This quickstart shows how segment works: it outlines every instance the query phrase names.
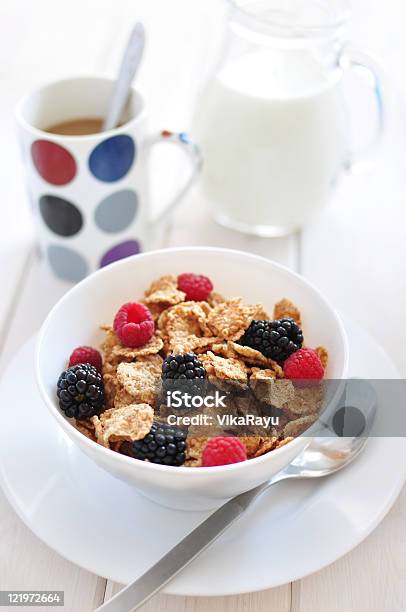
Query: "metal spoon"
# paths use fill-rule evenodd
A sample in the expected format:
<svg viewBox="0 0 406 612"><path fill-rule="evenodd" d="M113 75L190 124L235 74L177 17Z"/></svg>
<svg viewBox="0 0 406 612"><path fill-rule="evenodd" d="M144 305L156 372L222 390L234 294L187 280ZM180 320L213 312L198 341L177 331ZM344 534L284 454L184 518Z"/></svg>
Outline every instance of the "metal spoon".
<svg viewBox="0 0 406 612"><path fill-rule="evenodd" d="M143 25L137 22L131 33L121 63L119 73L109 105L107 115L103 123L102 131L106 131L112 129L117 126L120 120L129 95L131 85L141 60L145 43L145 33Z"/></svg>
<svg viewBox="0 0 406 612"><path fill-rule="evenodd" d="M331 430L329 425L325 425L319 437L314 438L309 446L290 464L270 480L255 488L233 498L218 509L168 552L164 557L137 579L100 607L95 611L112 612L132 612L140 607L155 594L214 541L252 505L255 499L277 482L294 478L316 478L328 476L346 467L362 452L368 439L368 435L374 421L376 409L376 397L369 384L363 383L368 388L365 394L360 393L360 402L355 409L350 406L344 409L349 411L349 420L351 420L351 410L361 411L365 420L365 425L361 437L337 437Z"/></svg>

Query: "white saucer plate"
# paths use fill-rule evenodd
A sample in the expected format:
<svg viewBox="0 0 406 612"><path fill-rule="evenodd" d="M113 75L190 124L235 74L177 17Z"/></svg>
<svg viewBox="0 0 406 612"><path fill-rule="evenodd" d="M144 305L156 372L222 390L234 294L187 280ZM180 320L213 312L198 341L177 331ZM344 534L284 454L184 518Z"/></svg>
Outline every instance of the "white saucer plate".
<svg viewBox="0 0 406 612"><path fill-rule="evenodd" d="M128 486L101 470L77 449L57 425L40 398L34 378L33 357L35 339L31 339L16 356L5 373L1 383L0 482L10 503L21 518L38 537L64 557L89 571L121 583L126 583L140 575L203 519L210 512L180 512L155 505ZM262 590L290 582L323 568L351 550L373 530L392 506L406 479L404 438L374 438L369 441L364 453L351 467L326 480L281 483L262 496L251 510L165 588L166 593L188 596L217 596ZM350 342L350 375L368 378L396 378L400 375L382 349L364 332L348 320L346 326Z"/></svg>

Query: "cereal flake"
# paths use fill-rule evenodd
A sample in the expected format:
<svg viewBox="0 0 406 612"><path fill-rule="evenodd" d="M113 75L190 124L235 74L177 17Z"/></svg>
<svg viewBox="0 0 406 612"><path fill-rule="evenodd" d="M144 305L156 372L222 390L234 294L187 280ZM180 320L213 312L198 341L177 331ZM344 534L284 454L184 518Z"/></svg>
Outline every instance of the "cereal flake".
<svg viewBox="0 0 406 612"><path fill-rule="evenodd" d="M276 377L283 378L284 376L283 370L277 362L265 356L259 351L250 347L239 344L229 340L228 345L230 351L234 352L234 356L240 357L243 361L253 365L263 366L274 371Z"/></svg>
<svg viewBox="0 0 406 612"><path fill-rule="evenodd" d="M238 340L243 334L253 319L264 317L265 313L261 304L251 305L243 305L241 298L234 298L219 304L212 309L207 318L207 323L213 334L225 340Z"/></svg>
<svg viewBox="0 0 406 612"><path fill-rule="evenodd" d="M301 314L299 310L290 300L284 298L275 305L274 310L274 319L280 319L286 317L291 317L296 323L300 328L302 324L301 318Z"/></svg>
<svg viewBox="0 0 406 612"><path fill-rule="evenodd" d="M154 413L152 408L146 404L133 404L113 410L101 420L97 417L92 417L92 421L95 426L95 431L98 443L109 449L111 443L121 441L132 441L144 438L150 431L153 421Z"/></svg>
<svg viewBox="0 0 406 612"><path fill-rule="evenodd" d="M315 351L318 355L320 359L322 365L325 370L327 368L328 360L328 350L323 346L319 346L315 348Z"/></svg>
<svg viewBox="0 0 406 612"><path fill-rule="evenodd" d="M208 298L208 302L211 307L213 308L222 303L226 301L226 299L220 294L216 292L211 292L211 293Z"/></svg>
<svg viewBox="0 0 406 612"><path fill-rule="evenodd" d="M163 347L163 341L159 336L155 335L144 345L139 347L127 347L119 343L113 347L112 352L113 357L121 357L126 360L131 360L140 357L148 355L154 355L158 353Z"/></svg>
<svg viewBox="0 0 406 612"><path fill-rule="evenodd" d="M295 393L295 389L293 384L290 380L284 379L275 379L275 374L273 370L262 370L254 369L253 373L251 374L249 383L255 395L259 401L264 402L277 408L282 408L288 401L293 400Z"/></svg>
<svg viewBox="0 0 406 612"><path fill-rule="evenodd" d="M247 387L247 369L244 363L238 359L232 358L227 359L216 355L210 351L199 357L205 367L209 380L216 384L216 379L229 382L245 388Z"/></svg>
<svg viewBox="0 0 406 612"><path fill-rule="evenodd" d="M117 369L117 379L122 388L116 394L115 406L124 401L131 400L127 403L144 403L154 405L157 399L158 383L161 375L163 359L158 355L154 355L147 359L140 359L133 363L122 362Z"/></svg>
<svg viewBox="0 0 406 612"><path fill-rule="evenodd" d="M90 428L88 427L82 422L75 420L74 425L76 429L84 435L91 440L96 441L96 437L95 435L94 428Z"/></svg>
<svg viewBox="0 0 406 612"><path fill-rule="evenodd" d="M285 438L292 437L297 437L309 428L317 419L317 415L309 415L297 419L290 422L285 426L283 433Z"/></svg>
<svg viewBox="0 0 406 612"><path fill-rule="evenodd" d="M146 290L144 300L147 305L152 304L167 304L174 305L183 302L186 294L177 288L178 283L177 280L177 276L173 275L166 275L153 282L147 291Z"/></svg>
<svg viewBox="0 0 406 612"><path fill-rule="evenodd" d="M261 438L261 442L259 447L254 456L254 457L258 457L263 455L275 449L277 445L278 441L278 437L264 437L266 438Z"/></svg>
<svg viewBox="0 0 406 612"><path fill-rule="evenodd" d="M188 467L202 467L202 457L203 451L209 439L208 437L188 437L187 438L186 457L184 465Z"/></svg>
<svg viewBox="0 0 406 612"><path fill-rule="evenodd" d="M314 384L314 385L302 387L298 385L294 385L295 391L294 396L285 403L282 408L290 413L290 415L299 417L303 416L312 415L320 411L324 398L324 389L322 384Z"/></svg>

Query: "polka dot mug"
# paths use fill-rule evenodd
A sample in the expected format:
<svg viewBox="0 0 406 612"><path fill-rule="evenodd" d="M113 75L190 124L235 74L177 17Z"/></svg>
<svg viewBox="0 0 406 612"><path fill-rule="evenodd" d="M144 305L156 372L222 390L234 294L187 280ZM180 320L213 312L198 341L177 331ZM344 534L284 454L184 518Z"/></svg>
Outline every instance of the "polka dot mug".
<svg viewBox="0 0 406 612"><path fill-rule="evenodd" d="M45 86L23 99L16 112L30 198L33 206L42 253L54 274L64 281L77 282L94 270L145 249L151 224L148 172L148 158L152 145L169 141L184 150L191 162L191 170L187 179L164 210L168 212L175 207L196 178L201 168L201 157L198 147L191 142L186 134L164 131L152 136L147 133L147 116L144 99L137 90L132 89L121 127L112 130L88 135L60 135L45 131L51 126L68 121L86 118L104 118L113 86L113 80L102 78L77 78L55 82Z"/></svg>

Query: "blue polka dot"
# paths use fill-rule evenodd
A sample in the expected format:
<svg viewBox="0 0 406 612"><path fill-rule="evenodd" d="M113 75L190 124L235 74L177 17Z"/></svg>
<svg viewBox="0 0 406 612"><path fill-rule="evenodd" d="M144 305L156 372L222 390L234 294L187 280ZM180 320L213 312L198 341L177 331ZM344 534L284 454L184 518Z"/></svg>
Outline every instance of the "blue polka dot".
<svg viewBox="0 0 406 612"><path fill-rule="evenodd" d="M89 168L93 175L98 179L105 182L114 182L124 177L130 169L135 159L136 153L135 143L131 137L127 135L118 135L107 139L98 144L91 153L89 160Z"/></svg>
<svg viewBox="0 0 406 612"><path fill-rule="evenodd" d="M184 132L180 132L178 136L180 141L185 143L187 144L191 144L191 142L190 138L188 134Z"/></svg>

